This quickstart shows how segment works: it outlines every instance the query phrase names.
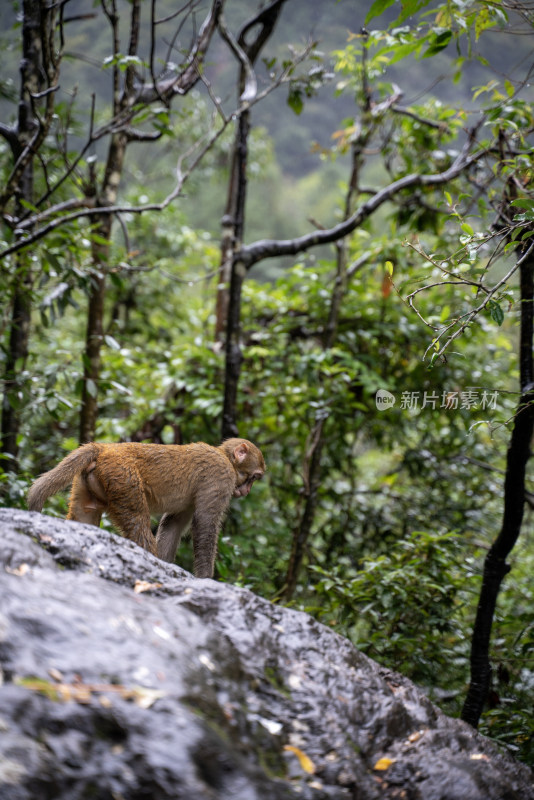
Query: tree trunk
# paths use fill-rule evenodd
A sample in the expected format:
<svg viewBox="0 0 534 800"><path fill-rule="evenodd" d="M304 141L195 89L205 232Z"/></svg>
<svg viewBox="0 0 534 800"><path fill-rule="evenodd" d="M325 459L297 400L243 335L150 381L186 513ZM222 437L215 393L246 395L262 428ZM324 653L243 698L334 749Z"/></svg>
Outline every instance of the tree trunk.
<svg viewBox="0 0 534 800"><path fill-rule="evenodd" d="M83 357L84 371L80 415L80 429L79 438L80 444L93 440L95 436L96 423L98 414L98 385L101 363L101 347L103 339L103 322L106 278L104 274L93 278L93 287L89 298L85 349Z"/></svg>
<svg viewBox="0 0 534 800"><path fill-rule="evenodd" d="M28 353L32 299L33 278L30 258L24 253L16 257L17 266L13 286L12 309L8 350L4 374L4 388L0 446L3 454L10 457L9 466L13 471L18 471L18 436L20 425L21 396L24 391L20 376L24 369ZM32 94L36 94L42 89L44 69L42 55L41 30L41 3L37 0L24 0L23 7L22 40L23 50L21 62L21 85L17 129L12 148L14 159L18 160L36 132L38 124L33 108ZM28 155L17 181L15 218L20 219L25 212L23 202L33 203L33 155Z"/></svg>
<svg viewBox="0 0 534 800"><path fill-rule="evenodd" d="M534 394L532 349L533 341L534 256L528 255L520 266L521 311L520 334L520 373L521 395L508 448L504 492L504 510L501 530L485 559L482 584L472 638L471 657L471 681L462 711L462 719L477 728L489 690L492 672L489 656L492 625L499 591L503 579L510 569L505 560L515 544L520 533L524 510L526 466L531 454L530 446L534 428Z"/></svg>
<svg viewBox="0 0 534 800"><path fill-rule="evenodd" d="M249 112L245 111L239 121L233 158L232 177L233 190L228 206L233 213L233 225L228 227L226 240L227 250L223 252L222 272L227 272L230 264L230 285L229 292L223 285L218 295L218 312L226 314L226 340L225 387L222 422L222 440L238 435L236 406L237 402L237 392L242 360L240 344L240 323L242 286L247 272L236 256L243 237L245 210L247 157L248 157Z"/></svg>
<svg viewBox="0 0 534 800"><path fill-rule="evenodd" d="M287 602L293 597L297 584L307 542L312 530L317 503L317 496L321 475L321 460L324 443L324 426L326 416L316 421L310 437L311 445L306 455L304 467L305 483L305 500L303 512L297 527L293 533L292 548L284 585L277 597ZM327 319L322 338L324 351L334 346L337 337L340 311L347 288L347 276L348 247L345 238L335 242L336 254L336 274ZM348 219L352 212L353 199L358 190L363 150L371 134L371 127L364 131L353 145L351 172L345 200L344 219Z"/></svg>
<svg viewBox="0 0 534 800"><path fill-rule="evenodd" d="M231 278L226 336L225 387L222 422L222 439L238 436L237 419L237 392L242 360L242 355L239 341L240 331L240 315L242 287L246 272L243 266L238 262L233 265Z"/></svg>
<svg viewBox="0 0 534 800"><path fill-rule="evenodd" d="M292 598L296 589L301 566L304 558L307 542L311 532L314 521L317 502L317 495L320 483L321 471L321 457L324 444L323 430L325 418L318 420L310 436L310 445L307 449L304 466L304 508L298 526L293 533L292 548L287 571L283 587L277 595L277 599L287 602Z"/></svg>
<svg viewBox="0 0 534 800"><path fill-rule="evenodd" d="M80 413L80 425L79 438L80 444L94 440L98 413L98 389L101 365L101 353L104 331L104 308L106 288L106 275L109 268L110 246L113 219L112 215L103 213L95 232L98 238L92 245L92 259L96 272L92 280L92 285L88 303L86 337L83 359L84 369ZM98 203L104 208L116 202L126 151L127 139L124 134L115 134L112 138ZM93 186L88 190L93 193Z"/></svg>
<svg viewBox="0 0 534 800"><path fill-rule="evenodd" d="M228 197L223 223L221 264L216 307L215 338L220 340L225 329L225 351L226 355L224 396L222 422L222 439L238 435L237 420L237 392L242 360L240 343L241 293L247 270L238 257L243 242L247 180L248 139L250 128L250 114L246 109L240 116L237 128L233 152ZM237 46L240 51L241 65L239 87L240 98L244 91L253 66L263 47L273 32L285 0L275 0L244 25L239 35ZM252 40L249 35L252 31L255 35Z"/></svg>
<svg viewBox="0 0 534 800"><path fill-rule="evenodd" d="M4 376L4 390L2 412L1 450L3 454L10 457L8 468L14 471L18 471L18 434L20 426L20 416L21 396L24 391L20 375L24 368L28 352L32 300L31 296L32 288L32 272L24 255L17 259L19 267L17 271L18 278L14 291L10 329L9 343Z"/></svg>
<svg viewBox="0 0 534 800"><path fill-rule="evenodd" d="M84 370L80 415L80 443L93 440L95 436L98 411L98 389L101 365L101 351L104 327L103 321L106 286L106 274L109 269L110 246L113 218L105 209L116 205L128 143L142 135L130 128L131 119L135 116L135 103L167 102L169 106L176 93L186 94L199 81L202 62L223 7L223 0L212 0L212 6L192 45L182 73L169 82L163 79L142 87L136 86L136 70L134 62L126 68L121 89L121 71L116 64L113 69L113 113L118 129L113 133L109 147L105 172L97 199L97 205L103 209L96 231L99 241L93 244L93 263L98 273L95 277L89 299L85 350L83 358ZM133 59L137 54L141 21L141 0L131 0L129 45L128 54ZM102 4L112 30L114 56L121 52L118 12L116 0ZM96 193L94 187L89 187L90 193ZM156 35L154 25L150 36ZM187 10L187 3L182 10Z"/></svg>

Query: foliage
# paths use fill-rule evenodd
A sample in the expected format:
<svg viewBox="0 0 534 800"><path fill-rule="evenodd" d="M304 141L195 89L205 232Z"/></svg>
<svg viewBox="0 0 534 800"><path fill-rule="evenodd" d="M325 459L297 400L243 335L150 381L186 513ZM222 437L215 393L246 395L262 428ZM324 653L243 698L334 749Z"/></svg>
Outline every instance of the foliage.
<svg viewBox="0 0 534 800"><path fill-rule="evenodd" d="M517 324L516 247L530 244L534 214L531 175L532 106L511 79L489 79L475 88L472 100L485 114L474 135L483 157L473 170L442 187L421 186L400 192L357 229L346 242L348 270L334 345L325 348L324 336L335 286L339 246L304 255L281 272L261 263L244 284L241 337L243 354L238 403L239 432L257 442L267 454L268 475L243 503L233 503L220 544L218 575L275 600L283 587L292 540L302 518L310 479L310 449L318 420L325 419L317 505L293 604L341 630L369 655L421 683L449 711L458 713L468 670L468 648L483 556L500 524L505 451L517 396L517 361L514 351ZM142 438L148 421L161 441L219 440L225 372L224 349L212 340L220 251L215 236L224 204L231 139L222 135L192 174L182 202L142 215L124 213L110 245L102 366L98 381L97 439ZM482 34L502 21L504 8L486 3L449 4L429 11L427 2L403 2L400 18L387 29L353 34L333 52L336 96L342 110L335 121L331 146L313 146L326 169L296 181L279 169L280 155L264 129L256 128L248 144L247 239L266 227L270 236L288 237L307 224L305 208L319 221L342 218L351 179L332 189L350 156L361 155L361 183L347 205L363 204L373 189L418 171L429 175L448 169L456 157L472 113L433 96L403 107L391 76L396 64L428 64L449 54L455 80L462 76ZM0 467L1 503L22 507L28 482L76 445L87 301L100 273L92 258L92 244L101 244L93 226L80 216L36 243L29 256L37 276L32 286L32 341L11 401L20 411L20 471ZM492 703L482 729L534 764L533 725L527 714L533 691L532 520L527 519L525 541L500 601L492 657L496 666ZM212 119L207 101L195 93L175 111L158 107L138 122L165 135L164 146L156 158L139 146L122 196L126 205L151 208L172 190L175 181L168 164L204 134ZM67 132L81 130L72 105L57 105L54 133L44 143L38 195L74 155L66 152ZM303 121L315 84L290 81L289 104ZM18 286L20 264L9 254L0 270L0 291L9 298ZM2 309L3 360L7 356L9 334L7 308ZM369 11L368 24L393 3L377 0ZM0 151L2 181L10 175L9 151ZM191 567L190 544L183 544L179 562ZM393 406L379 407L379 391L395 396ZM63 514L66 499L57 497L46 508ZM79 175L88 178L92 156L79 161ZM57 188L56 202L69 200L67 184ZM13 231L3 228L2 250L13 242ZM300 128L290 145L302 150ZM519 196L507 195L511 179Z"/></svg>
<svg viewBox="0 0 534 800"><path fill-rule="evenodd" d="M467 596L466 589L471 577L463 564L458 562L460 548L456 534L415 531L398 541L395 548L378 557L365 559L351 578L341 577L346 570L336 567L328 572L317 566L314 570L319 581L315 584L316 592L326 600L320 614L328 620L336 621L360 649L372 658L404 674L408 671L416 682L433 687L451 687L452 681L458 682L459 664L463 667L466 657L461 612ZM414 630L425 631L424 643L413 636Z"/></svg>

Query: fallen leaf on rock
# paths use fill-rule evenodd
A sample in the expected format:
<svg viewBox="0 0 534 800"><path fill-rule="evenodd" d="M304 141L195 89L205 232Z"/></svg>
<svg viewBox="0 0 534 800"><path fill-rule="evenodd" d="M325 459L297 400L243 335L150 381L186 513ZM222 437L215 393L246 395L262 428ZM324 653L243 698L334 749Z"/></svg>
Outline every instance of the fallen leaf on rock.
<svg viewBox="0 0 534 800"><path fill-rule="evenodd" d="M91 703L92 696L91 687L82 683L69 684L61 683L56 685L57 687L59 698L64 701L68 701L73 700L82 705Z"/></svg>
<svg viewBox="0 0 534 800"><path fill-rule="evenodd" d="M56 701L60 699L60 696L58 690L58 684L46 680L33 677L24 677L26 678L15 677L14 683L30 690L38 692L44 695L50 699Z"/></svg>
<svg viewBox="0 0 534 800"><path fill-rule="evenodd" d="M123 687L125 692L120 694L127 699L132 699L140 707L146 709L150 708L157 700L165 696L165 692L159 690L142 687L137 687L128 691Z"/></svg>
<svg viewBox="0 0 534 800"><path fill-rule="evenodd" d="M260 724L273 735L277 735L282 731L283 727L281 723L274 720L267 719L259 716L257 718Z"/></svg>
<svg viewBox="0 0 534 800"><path fill-rule="evenodd" d="M129 688L121 685L111 684L85 684L79 680L69 684L61 682L52 683L43 679L32 677L16 678L15 683L33 691L38 692L55 701L74 701L84 705L90 703L94 694L109 693L114 693L126 700L133 700L140 708L148 709L159 699L165 695L164 691L143 687L137 687ZM106 706L110 704L109 699L102 697L98 699L102 705Z"/></svg>
<svg viewBox="0 0 534 800"><path fill-rule="evenodd" d="M376 762L373 768L376 770L382 770L380 771L387 770L394 762L395 764L395 759L391 759L386 757L383 757Z"/></svg>
<svg viewBox="0 0 534 800"><path fill-rule="evenodd" d="M17 567L13 568L6 566L5 571L12 575L21 577L25 575L29 571L30 567L27 563L22 563Z"/></svg>
<svg viewBox="0 0 534 800"><path fill-rule="evenodd" d="M311 759L300 749L294 746L290 745L285 745L284 750L294 753L297 757L299 761L300 765L303 770L309 774L313 774L315 771L315 765Z"/></svg>
<svg viewBox="0 0 534 800"><path fill-rule="evenodd" d="M417 742L424 734L425 732L424 730L420 730L411 734L408 738L408 742L413 743Z"/></svg>
<svg viewBox="0 0 534 800"><path fill-rule="evenodd" d="M162 584L157 582L153 582L138 580L135 581L134 588L134 593L140 593L157 589L162 587Z"/></svg>
<svg viewBox="0 0 534 800"><path fill-rule="evenodd" d="M214 664L206 654L200 654L199 657L199 661L208 669L212 672L216 672L216 668Z"/></svg>

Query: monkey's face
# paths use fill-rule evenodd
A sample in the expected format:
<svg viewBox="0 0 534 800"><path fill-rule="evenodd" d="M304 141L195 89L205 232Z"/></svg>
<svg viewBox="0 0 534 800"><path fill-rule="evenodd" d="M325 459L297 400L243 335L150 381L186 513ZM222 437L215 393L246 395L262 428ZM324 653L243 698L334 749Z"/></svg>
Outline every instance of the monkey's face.
<svg viewBox="0 0 534 800"><path fill-rule="evenodd" d="M226 454L232 463L236 473L236 485L233 493L233 497L242 497L248 495L254 482L262 478L265 472L265 464L262 453L257 447L247 440L231 439L222 444L221 449L226 450Z"/></svg>
<svg viewBox="0 0 534 800"><path fill-rule="evenodd" d="M252 487L253 483L263 477L263 472L257 471L250 476L245 479L244 482L237 484L232 497L242 497L248 495ZM244 476L238 473L238 480Z"/></svg>

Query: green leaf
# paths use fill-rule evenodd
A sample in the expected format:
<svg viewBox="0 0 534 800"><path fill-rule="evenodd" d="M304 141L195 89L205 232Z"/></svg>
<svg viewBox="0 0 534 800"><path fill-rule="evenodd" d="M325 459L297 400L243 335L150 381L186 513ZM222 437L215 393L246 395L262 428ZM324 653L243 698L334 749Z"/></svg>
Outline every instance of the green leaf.
<svg viewBox="0 0 534 800"><path fill-rule="evenodd" d="M365 19L366 24L372 19L376 17L381 15L385 10L394 4L395 0L375 0L372 5Z"/></svg>
<svg viewBox="0 0 534 800"><path fill-rule="evenodd" d="M22 197L19 201L19 202L22 207L32 211L38 213L38 208L30 202L26 200Z"/></svg>
<svg viewBox="0 0 534 800"><path fill-rule="evenodd" d="M402 24L405 20L414 15L423 8L429 4L430 0L402 0L402 11L397 21L398 24Z"/></svg>
<svg viewBox="0 0 534 800"><path fill-rule="evenodd" d="M92 398L96 398L97 396L97 388L96 384L92 379L88 378L86 381L86 388L88 393Z"/></svg>
<svg viewBox="0 0 534 800"><path fill-rule="evenodd" d="M436 36L432 43L430 44L428 48L422 56L422 58L426 58L431 57L435 55L447 47L452 37L452 31L449 30Z"/></svg>
<svg viewBox="0 0 534 800"><path fill-rule="evenodd" d="M509 97L512 97L515 93L515 88L513 84L508 80L505 80L504 85L507 93Z"/></svg>
<svg viewBox="0 0 534 800"><path fill-rule="evenodd" d="M440 316L440 322L442 323L446 321L449 318L450 314L450 307L449 305L445 305L442 310Z"/></svg>
<svg viewBox="0 0 534 800"><path fill-rule="evenodd" d="M393 54L389 61L391 65L401 60L405 57L415 52L421 48L421 42L417 41L399 45L394 47L389 46L381 50L377 55L387 52L392 52Z"/></svg>
<svg viewBox="0 0 534 800"><path fill-rule="evenodd" d="M111 380L110 385L117 389L121 394L128 396L132 396L132 391L127 387L122 384L118 383L117 381Z"/></svg>
<svg viewBox="0 0 534 800"><path fill-rule="evenodd" d="M534 200L530 199L523 198L519 198L512 201L510 204L512 206L534 211Z"/></svg>
<svg viewBox="0 0 534 800"><path fill-rule="evenodd" d="M120 346L121 347L119 343L115 338L108 334L107 333L104 337L104 341L108 346L109 347L114 350L120 350Z"/></svg>
<svg viewBox="0 0 534 800"><path fill-rule="evenodd" d="M304 105L302 97L302 93L300 89L292 87L289 92L287 103L296 115L300 115L303 109Z"/></svg>
<svg viewBox="0 0 534 800"><path fill-rule="evenodd" d="M489 303L489 312L491 317L499 326L503 324L504 318L504 313L500 305L495 301L491 300Z"/></svg>

